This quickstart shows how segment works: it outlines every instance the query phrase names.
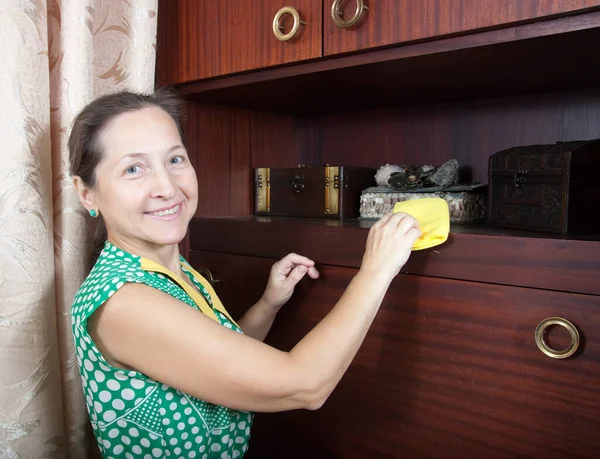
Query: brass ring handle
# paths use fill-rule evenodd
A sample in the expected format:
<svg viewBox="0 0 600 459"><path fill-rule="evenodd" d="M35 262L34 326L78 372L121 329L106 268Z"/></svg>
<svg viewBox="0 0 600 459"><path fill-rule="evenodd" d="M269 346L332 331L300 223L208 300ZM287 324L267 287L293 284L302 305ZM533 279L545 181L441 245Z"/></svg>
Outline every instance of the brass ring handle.
<svg viewBox="0 0 600 459"><path fill-rule="evenodd" d="M300 194L303 190L305 186L304 185L304 175L300 174L300 175L293 176L291 179L291 186L294 191L296 194Z"/></svg>
<svg viewBox="0 0 600 459"><path fill-rule="evenodd" d="M340 9L343 0L334 0L331 9L331 16L334 23L338 28L349 28L355 25L363 19L369 9L364 3L364 0L356 0L356 9L354 15L351 19L347 20L343 19L343 13Z"/></svg>
<svg viewBox="0 0 600 459"><path fill-rule="evenodd" d="M285 6L280 9L275 15L272 23L273 32L276 38L281 41L287 41L295 37L298 32L300 25L306 25L305 21L301 20L299 13L295 8L289 6ZM290 31L286 35L284 32L284 27L280 23L281 18L286 14L290 14L293 19L293 25Z"/></svg>
<svg viewBox="0 0 600 459"><path fill-rule="evenodd" d="M211 272L208 268L207 268L202 267L197 269L197 272L209 281L210 284L213 285L219 282L219 280L214 278Z"/></svg>
<svg viewBox="0 0 600 459"><path fill-rule="evenodd" d="M568 358L576 352L579 346L580 338L578 330L572 323L565 319L558 317L551 317L546 319L545 319L538 324L535 331L535 342L539 349L546 355L552 358L559 359ZM571 338L571 343L565 350L556 350L549 347L544 340L544 334L547 328L552 325L559 325L567 329Z"/></svg>

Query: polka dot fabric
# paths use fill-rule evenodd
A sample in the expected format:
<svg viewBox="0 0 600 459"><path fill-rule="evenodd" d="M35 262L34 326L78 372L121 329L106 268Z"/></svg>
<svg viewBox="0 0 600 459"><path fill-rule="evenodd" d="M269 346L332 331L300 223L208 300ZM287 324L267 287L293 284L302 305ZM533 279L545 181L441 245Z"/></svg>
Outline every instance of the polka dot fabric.
<svg viewBox="0 0 600 459"><path fill-rule="evenodd" d="M164 274L142 270L140 258L107 242L92 270L76 294L72 309L72 329L87 408L98 445L104 458L200 458L242 458L247 450L254 413L233 410L205 402L152 379L140 372L122 370L109 365L94 344L87 331L87 321L91 314L127 282L142 283L165 292L199 310L198 306L178 284ZM182 258L182 268L211 307L213 303L208 288L185 267L186 261ZM241 333L240 329L223 314L214 310L221 325Z"/></svg>

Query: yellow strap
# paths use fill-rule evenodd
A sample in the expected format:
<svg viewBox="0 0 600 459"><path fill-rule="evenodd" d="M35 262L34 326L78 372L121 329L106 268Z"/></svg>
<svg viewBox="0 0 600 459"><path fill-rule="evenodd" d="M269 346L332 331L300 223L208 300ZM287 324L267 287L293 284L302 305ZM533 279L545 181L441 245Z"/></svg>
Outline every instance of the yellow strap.
<svg viewBox="0 0 600 459"><path fill-rule="evenodd" d="M185 268L191 272L194 276L203 286L209 293L211 297L214 308L218 310L222 313L234 324L240 328L239 326L233 319L229 314L215 292L210 282L201 275L192 267L186 263L184 264Z"/></svg>
<svg viewBox="0 0 600 459"><path fill-rule="evenodd" d="M163 266L149 259L141 257L141 268L146 271L150 271L160 273L168 276L182 288L183 288L204 314L215 321L221 324L212 308L208 305L206 299L179 276ZM198 273L187 264L185 266L210 293L214 307L228 317L229 320L237 326L237 323L231 318L218 298L216 294L208 282Z"/></svg>

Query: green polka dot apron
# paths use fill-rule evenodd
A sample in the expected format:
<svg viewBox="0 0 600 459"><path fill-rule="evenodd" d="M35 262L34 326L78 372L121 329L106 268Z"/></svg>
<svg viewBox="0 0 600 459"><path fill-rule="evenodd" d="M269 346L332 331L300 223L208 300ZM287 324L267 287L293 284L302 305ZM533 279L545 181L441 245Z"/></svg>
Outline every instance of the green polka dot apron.
<svg viewBox="0 0 600 459"><path fill-rule="evenodd" d="M227 328L243 333L224 308L210 284L181 257L181 267L198 291L174 273L152 261L126 252L107 241L96 263L75 296L72 309L72 330L87 408L96 440L104 458L217 458L242 458L247 450L254 413L234 410L203 401L152 379L140 372L121 369L109 365L95 345L87 330L87 320L102 304L127 282L142 283L162 291L198 310Z"/></svg>

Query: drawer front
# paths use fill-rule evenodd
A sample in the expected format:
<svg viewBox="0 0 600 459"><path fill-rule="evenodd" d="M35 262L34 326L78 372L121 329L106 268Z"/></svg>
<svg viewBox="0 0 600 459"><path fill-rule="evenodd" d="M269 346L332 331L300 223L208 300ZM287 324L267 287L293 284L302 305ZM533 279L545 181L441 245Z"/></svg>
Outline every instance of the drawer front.
<svg viewBox="0 0 600 459"><path fill-rule="evenodd" d="M158 83L162 85L189 82L196 80L302 61L321 57L322 44L321 3L310 0L297 0L288 5L279 0L242 1L238 0L161 0L158 5L159 17L157 65ZM295 28L295 13L299 21L297 31L294 36L283 41L276 37L273 24L276 17L284 35L289 35ZM294 9L282 10L286 5Z"/></svg>
<svg viewBox="0 0 600 459"><path fill-rule="evenodd" d="M333 55L384 46L469 32L520 23L553 16L568 14L586 9L600 6L600 0L540 0L536 1L506 0L500 1L480 0L366 0L362 3L370 9L350 28L341 27L334 21L332 9L334 2L341 3L342 12L341 17L346 23L351 22L357 10L357 1L324 0L323 5L323 22L324 56Z"/></svg>
<svg viewBox="0 0 600 459"><path fill-rule="evenodd" d="M479 283L405 275L401 275L394 281L364 342L346 374L323 408L314 412L258 413L248 458L263 458L288 457L437 457L457 457L513 458L521 456L554 458L593 457L600 448L600 440L596 434L600 427L600 297ZM282 309L266 341L274 346L288 351L328 313L358 270L350 268L320 266L322 277L318 280L303 279L289 304ZM194 266L207 266L220 281L215 287L223 302L239 316L262 292L273 260L252 257L193 251L191 257ZM565 359L550 358L537 347L534 335L535 327L544 319L555 316L563 318L576 325L582 343L574 355ZM563 327L550 328L545 340L550 347L560 349L568 346L570 339Z"/></svg>

